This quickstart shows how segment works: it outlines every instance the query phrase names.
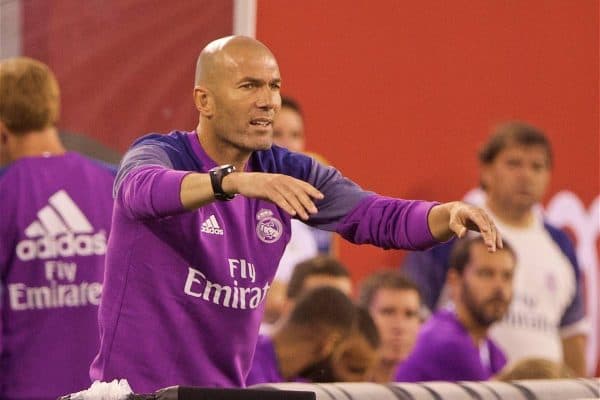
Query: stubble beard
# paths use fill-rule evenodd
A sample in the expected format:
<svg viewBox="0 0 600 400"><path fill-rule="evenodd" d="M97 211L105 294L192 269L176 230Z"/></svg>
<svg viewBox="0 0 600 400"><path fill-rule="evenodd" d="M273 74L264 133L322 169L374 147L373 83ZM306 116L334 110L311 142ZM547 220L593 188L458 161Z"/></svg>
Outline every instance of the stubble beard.
<svg viewBox="0 0 600 400"><path fill-rule="evenodd" d="M476 323L482 327L487 329L494 323L500 320L505 315L506 311L501 314L503 315L495 316L491 316L486 314L484 307L487 303L495 298L493 297L481 302L478 304L474 297L473 292L469 286L463 283L462 294L462 300L466 308L469 312Z"/></svg>

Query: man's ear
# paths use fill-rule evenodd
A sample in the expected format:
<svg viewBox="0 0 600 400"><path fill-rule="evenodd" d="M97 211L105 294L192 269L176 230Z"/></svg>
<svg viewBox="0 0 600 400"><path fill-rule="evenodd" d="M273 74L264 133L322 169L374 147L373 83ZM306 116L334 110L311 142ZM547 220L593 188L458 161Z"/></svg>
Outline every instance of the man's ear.
<svg viewBox="0 0 600 400"><path fill-rule="evenodd" d="M456 297L458 294L457 290L458 292L460 285L461 277L457 271L453 268L450 268L447 273L446 282L447 285L450 290L450 295L454 301L455 299L456 301Z"/></svg>
<svg viewBox="0 0 600 400"><path fill-rule="evenodd" d="M329 357L333 352L337 345L339 344L342 337L340 333L332 330L326 334L322 336L321 344L317 350L319 353L318 355L320 359Z"/></svg>
<svg viewBox="0 0 600 400"><path fill-rule="evenodd" d="M1 120L0 123L0 145L6 145L6 144L8 140L8 133L6 128L3 122Z"/></svg>
<svg viewBox="0 0 600 400"><path fill-rule="evenodd" d="M490 183L492 170L491 164L482 164L480 167L480 184L483 189L485 189L489 188L489 181Z"/></svg>
<svg viewBox="0 0 600 400"><path fill-rule="evenodd" d="M212 95L208 89L202 86L196 86L193 93L194 101L197 110L203 115L209 118L213 116L214 110L214 104L213 100Z"/></svg>

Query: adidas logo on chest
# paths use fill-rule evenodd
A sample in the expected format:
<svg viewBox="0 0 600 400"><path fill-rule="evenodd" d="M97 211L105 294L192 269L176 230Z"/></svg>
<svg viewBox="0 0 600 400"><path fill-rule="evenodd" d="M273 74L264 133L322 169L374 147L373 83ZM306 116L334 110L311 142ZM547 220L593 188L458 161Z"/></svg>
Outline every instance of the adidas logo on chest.
<svg viewBox="0 0 600 400"><path fill-rule="evenodd" d="M18 243L15 250L18 258L23 261L38 259L52 259L60 257L102 255L106 253L106 235L104 231L96 232L90 222L77 205L63 189L49 197L48 204L37 212L37 218L25 229L24 233L27 238Z"/></svg>
<svg viewBox="0 0 600 400"><path fill-rule="evenodd" d="M201 232L214 235L224 235L224 230L221 228L213 214L202 223L201 228Z"/></svg>

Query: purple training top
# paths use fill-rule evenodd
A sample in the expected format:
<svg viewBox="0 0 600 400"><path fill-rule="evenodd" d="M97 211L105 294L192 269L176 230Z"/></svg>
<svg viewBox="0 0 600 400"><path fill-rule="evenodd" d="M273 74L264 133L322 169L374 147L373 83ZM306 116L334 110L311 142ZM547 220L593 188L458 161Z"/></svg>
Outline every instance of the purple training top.
<svg viewBox="0 0 600 400"><path fill-rule="evenodd" d="M105 288L99 315L102 348L90 368L90 377L107 381L116 378L126 378L136 392L149 392L175 384L220 387L243 387L250 368L264 306L264 300L290 235L290 216L268 201L237 196L230 202L214 202L191 212L184 210L180 201L180 182L189 171L206 172L217 164L202 150L195 132L176 132L166 135L148 135L138 140L124 157L115 184L116 198L111 238L108 245ZM269 150L253 152L246 171L287 174L311 183L325 194L325 199L316 203L320 213L311 217L308 224L339 233L354 243L373 243L382 247L421 249L436 243L428 229L427 214L434 203L417 202L389 199L364 191L333 168L324 167L309 157L274 146Z"/></svg>
<svg viewBox="0 0 600 400"><path fill-rule="evenodd" d="M414 349L406 360L400 364L396 377L397 382L442 381L477 381L486 380L501 370L506 363L506 359L501 349L488 337L479 349L467 331L457 319L454 313L446 310L442 310L434 314L421 329Z"/></svg>
<svg viewBox="0 0 600 400"><path fill-rule="evenodd" d="M0 275L2 280L0 290L0 399L54 399L61 395L81 390L89 386L88 368L99 346L97 315L102 287L105 255L113 202L111 192L115 173L114 169L75 153L67 153L60 156L21 158L0 171Z"/></svg>
<svg viewBox="0 0 600 400"><path fill-rule="evenodd" d="M275 349L272 340L269 336L260 335L257 343L251 368L246 381L247 386L263 383L275 383L286 382L280 371Z"/></svg>

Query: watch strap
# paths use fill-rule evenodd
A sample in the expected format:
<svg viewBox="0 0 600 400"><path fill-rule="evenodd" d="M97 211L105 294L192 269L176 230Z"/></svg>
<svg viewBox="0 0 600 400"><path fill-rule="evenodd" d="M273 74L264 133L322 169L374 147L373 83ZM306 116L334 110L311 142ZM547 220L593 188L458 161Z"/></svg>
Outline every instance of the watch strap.
<svg viewBox="0 0 600 400"><path fill-rule="evenodd" d="M235 196L234 194L230 194L225 192L222 187L222 181L224 177L235 171L235 167L230 164L218 166L209 170L209 174L214 195L216 200L223 201L228 201L234 198Z"/></svg>

